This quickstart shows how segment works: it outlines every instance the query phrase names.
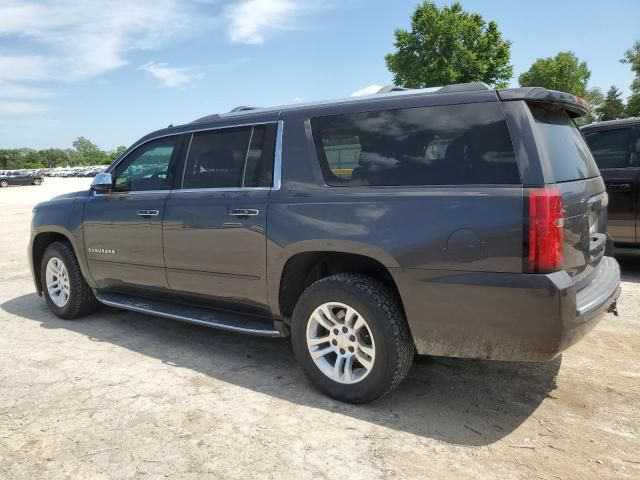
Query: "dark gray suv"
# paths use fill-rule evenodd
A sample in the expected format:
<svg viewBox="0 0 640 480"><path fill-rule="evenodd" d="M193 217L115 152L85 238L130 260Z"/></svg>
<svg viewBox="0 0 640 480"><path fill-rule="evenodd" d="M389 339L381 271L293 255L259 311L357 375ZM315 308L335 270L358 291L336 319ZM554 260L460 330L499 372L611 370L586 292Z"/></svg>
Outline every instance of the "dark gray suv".
<svg viewBox="0 0 640 480"><path fill-rule="evenodd" d="M138 141L93 181L92 190L65 195L35 207L29 252L36 288L56 315L71 320L102 304L228 330L266 336L291 336L295 355L315 386L332 397L349 402L368 402L394 389L407 373L417 350L418 354L505 360L548 361L581 338L609 311L615 311L620 275L606 232L608 198L599 172L572 118L585 113L585 103L571 95L539 88L493 90L482 84L464 84L424 90L387 89L384 93L360 98L264 109L242 108L153 132Z"/></svg>

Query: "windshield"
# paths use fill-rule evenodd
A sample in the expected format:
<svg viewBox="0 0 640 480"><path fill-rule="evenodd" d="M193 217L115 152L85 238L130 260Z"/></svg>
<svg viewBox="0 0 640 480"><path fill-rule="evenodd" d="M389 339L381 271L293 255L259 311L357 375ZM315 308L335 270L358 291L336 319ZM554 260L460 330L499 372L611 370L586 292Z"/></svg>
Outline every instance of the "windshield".
<svg viewBox="0 0 640 480"><path fill-rule="evenodd" d="M599 170L580 132L573 121L565 111L557 110L550 110L534 106L529 106L535 121L535 135L541 153L547 160L552 170L555 182L562 182L578 180L599 176Z"/></svg>

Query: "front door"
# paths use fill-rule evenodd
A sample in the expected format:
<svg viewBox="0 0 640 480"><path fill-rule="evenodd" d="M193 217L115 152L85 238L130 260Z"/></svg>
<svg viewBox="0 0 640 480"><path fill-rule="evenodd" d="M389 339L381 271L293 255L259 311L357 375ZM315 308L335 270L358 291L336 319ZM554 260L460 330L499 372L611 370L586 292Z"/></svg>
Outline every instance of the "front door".
<svg viewBox="0 0 640 480"><path fill-rule="evenodd" d="M640 170L637 165L631 165L632 128L628 127L590 132L585 135L586 140L603 177L609 197L607 229L613 238L615 244L619 246L632 246L636 244L636 217L638 188L637 179Z"/></svg>
<svg viewBox="0 0 640 480"><path fill-rule="evenodd" d="M179 298L212 306L266 314L268 307L266 291L266 222L269 192L272 184L276 123L220 129L194 133L191 138L181 186L171 192L166 202L163 230L165 259L169 286Z"/></svg>
<svg viewBox="0 0 640 480"><path fill-rule="evenodd" d="M162 223L166 201L171 187L173 167L177 159L177 137L165 137L142 145L132 152L112 170L114 185L112 191L105 194L93 193L86 203L84 215L84 236L87 259L91 275L100 289L121 290L125 293L136 293L136 288L145 293L154 290L168 290L163 253L162 234Z"/></svg>

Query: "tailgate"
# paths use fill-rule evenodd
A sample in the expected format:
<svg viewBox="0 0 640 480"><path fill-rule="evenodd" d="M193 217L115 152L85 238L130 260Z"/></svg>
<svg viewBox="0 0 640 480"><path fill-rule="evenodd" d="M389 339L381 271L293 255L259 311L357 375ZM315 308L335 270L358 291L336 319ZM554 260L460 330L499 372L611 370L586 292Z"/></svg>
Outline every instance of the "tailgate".
<svg viewBox="0 0 640 480"><path fill-rule="evenodd" d="M563 267L574 279L578 290L590 282L594 269L600 262L604 254L606 243L606 196L603 180L599 177L589 179L559 183L554 185L560 190L563 202L564 218L564 234Z"/></svg>
<svg viewBox="0 0 640 480"><path fill-rule="evenodd" d="M605 190L605 186L594 160L580 132L567 112L556 107L547 108L543 105L529 104L534 120L534 134L546 175L546 181L548 185L558 189L562 197L564 228L563 269L574 279L578 291L589 283L597 266L603 257L606 244L606 207L608 200Z"/></svg>

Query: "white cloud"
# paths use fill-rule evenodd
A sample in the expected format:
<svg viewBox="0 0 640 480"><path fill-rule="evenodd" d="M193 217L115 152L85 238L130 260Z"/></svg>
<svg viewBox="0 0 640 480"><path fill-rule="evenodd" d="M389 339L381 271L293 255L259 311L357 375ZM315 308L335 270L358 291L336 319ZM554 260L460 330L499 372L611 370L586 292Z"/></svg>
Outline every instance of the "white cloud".
<svg viewBox="0 0 640 480"><path fill-rule="evenodd" d="M4 81L0 79L0 98L17 99L26 99L41 98L51 96L51 92L45 89L34 87L20 85Z"/></svg>
<svg viewBox="0 0 640 480"><path fill-rule="evenodd" d="M295 103L299 103L304 101L305 99L302 97L297 96L293 98L293 102Z"/></svg>
<svg viewBox="0 0 640 480"><path fill-rule="evenodd" d="M195 79L202 78L202 75L198 74L190 74L186 68L175 68L169 67L167 63L148 62L139 68L148 72L163 83L164 86L171 87L177 87L185 84Z"/></svg>
<svg viewBox="0 0 640 480"><path fill-rule="evenodd" d="M6 0L0 3L0 37L9 36L27 40L36 46L35 51L41 52L43 46L49 50L47 56L51 61L39 63L40 69L35 71L42 76L45 71L48 77L58 79L78 79L92 77L127 64L126 53L133 50L151 50L161 47L170 39L185 32L197 22L192 9L176 0L138 0L134 2L86 0L47 0L43 2ZM36 57L25 56L25 61L33 62Z"/></svg>
<svg viewBox="0 0 640 480"><path fill-rule="evenodd" d="M0 100L0 116L17 116L39 114L46 111L45 107L36 103L24 101L4 101Z"/></svg>
<svg viewBox="0 0 640 480"><path fill-rule="evenodd" d="M303 7L289 0L242 0L226 9L226 13L230 24L228 31L228 37L232 43L260 44L264 42L264 35L266 30L284 30L293 28L290 23L292 15L299 11Z"/></svg>
<svg viewBox="0 0 640 480"><path fill-rule="evenodd" d="M362 89L356 91L352 93L352 96L355 97L374 94L378 92L381 88L384 88L381 86L376 84L372 84Z"/></svg>
<svg viewBox="0 0 640 480"><path fill-rule="evenodd" d="M18 56L0 55L0 81L5 80L36 80L46 78L47 74L47 70L50 62L42 56Z"/></svg>

